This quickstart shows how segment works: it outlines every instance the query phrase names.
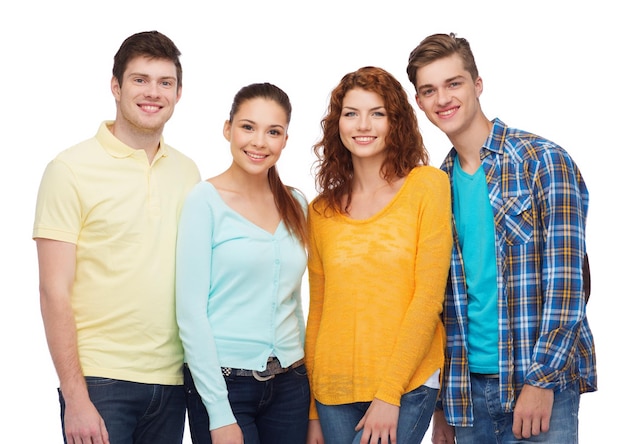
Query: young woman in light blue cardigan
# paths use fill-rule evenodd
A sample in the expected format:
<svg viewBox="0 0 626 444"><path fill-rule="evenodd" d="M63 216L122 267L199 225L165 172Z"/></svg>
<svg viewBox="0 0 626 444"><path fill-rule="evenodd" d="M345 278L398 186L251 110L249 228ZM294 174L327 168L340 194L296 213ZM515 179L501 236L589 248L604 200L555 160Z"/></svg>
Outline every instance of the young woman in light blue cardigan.
<svg viewBox="0 0 626 444"><path fill-rule="evenodd" d="M308 423L309 387L303 359L304 321L301 303L301 281L306 265L306 200L302 194L282 183L276 169L276 164L287 142L291 108L288 96L273 84L263 83L245 86L235 96L229 118L224 125L224 136L229 141L233 160L231 166L222 174L199 183L189 194L182 211L179 227L176 271L177 317L185 355L184 373L191 435L194 444L246 443L289 444L305 443Z"/></svg>

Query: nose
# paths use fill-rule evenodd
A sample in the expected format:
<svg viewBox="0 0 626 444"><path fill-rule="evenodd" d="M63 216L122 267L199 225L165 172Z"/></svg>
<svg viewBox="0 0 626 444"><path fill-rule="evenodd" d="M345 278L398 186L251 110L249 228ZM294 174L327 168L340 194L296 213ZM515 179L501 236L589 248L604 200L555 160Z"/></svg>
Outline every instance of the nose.
<svg viewBox="0 0 626 444"><path fill-rule="evenodd" d="M437 92L437 101L439 105L444 105L450 102L450 96L449 91L445 88L440 88Z"/></svg>
<svg viewBox="0 0 626 444"><path fill-rule="evenodd" d="M264 146L265 136L262 131L256 131L253 136L252 139L252 145L256 147L260 147Z"/></svg>
<svg viewBox="0 0 626 444"><path fill-rule="evenodd" d="M359 116L357 124L357 129L363 131L371 129L371 125L370 118L367 114L362 114L364 115Z"/></svg>
<svg viewBox="0 0 626 444"><path fill-rule="evenodd" d="M150 97L155 98L160 96L159 89L159 85L157 81L151 81L149 82L145 92L146 96Z"/></svg>

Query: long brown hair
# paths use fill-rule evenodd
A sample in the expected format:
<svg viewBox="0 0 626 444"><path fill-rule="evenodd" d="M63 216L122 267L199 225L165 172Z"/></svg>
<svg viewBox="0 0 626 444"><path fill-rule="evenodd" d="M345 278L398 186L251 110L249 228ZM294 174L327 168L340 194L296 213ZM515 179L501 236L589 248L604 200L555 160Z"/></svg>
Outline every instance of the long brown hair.
<svg viewBox="0 0 626 444"><path fill-rule="evenodd" d="M306 229L306 216L302 206L294 196L293 191L297 191L304 197L303 193L291 187L284 185L281 180L277 170L276 164L268 170L268 179L269 185L274 197L274 201L281 217L289 232L297 237L301 244L306 247L308 240ZM292 109L288 95L280 88L272 84L267 83L257 83L251 84L240 89L234 97L229 116L229 120L232 124L234 116L245 102L257 98L261 98L274 101L284 110L288 125L290 121Z"/></svg>
<svg viewBox="0 0 626 444"><path fill-rule="evenodd" d="M339 130L339 124L345 95L352 89L359 88L376 93L382 97L388 115L389 131L385 141L386 149L386 157L381 168L381 173L386 180L390 181L395 178L404 177L416 166L428 164L429 158L418 126L416 114L403 87L390 73L379 67L363 67L344 76L332 92L327 112L321 123L323 136L314 146L314 152L317 157L315 178L318 196L313 204L315 211L321 212L317 207L321 201L325 202L326 208L334 212L345 213L350 204L354 172L351 154L341 141ZM342 197L347 194L347 199L342 208Z"/></svg>

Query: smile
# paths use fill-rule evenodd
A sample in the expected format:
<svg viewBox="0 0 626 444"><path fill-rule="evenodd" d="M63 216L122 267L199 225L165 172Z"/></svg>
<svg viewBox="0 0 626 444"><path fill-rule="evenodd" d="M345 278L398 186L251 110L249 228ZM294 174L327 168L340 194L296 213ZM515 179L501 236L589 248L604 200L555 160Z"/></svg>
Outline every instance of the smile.
<svg viewBox="0 0 626 444"><path fill-rule="evenodd" d="M267 157L268 157L268 155L264 155L252 153L247 151L244 151L247 156L253 159L257 160L261 160Z"/></svg>
<svg viewBox="0 0 626 444"><path fill-rule="evenodd" d="M160 106L154 105L140 105L140 108L145 111L151 113L159 111L161 108Z"/></svg>
<svg viewBox="0 0 626 444"><path fill-rule="evenodd" d="M437 112L438 116L443 117L447 117L455 113L458 109L458 107L454 107L446 110Z"/></svg>
<svg viewBox="0 0 626 444"><path fill-rule="evenodd" d="M373 141L376 140L376 137L372 136L360 136L352 138L357 142L360 143L368 143Z"/></svg>

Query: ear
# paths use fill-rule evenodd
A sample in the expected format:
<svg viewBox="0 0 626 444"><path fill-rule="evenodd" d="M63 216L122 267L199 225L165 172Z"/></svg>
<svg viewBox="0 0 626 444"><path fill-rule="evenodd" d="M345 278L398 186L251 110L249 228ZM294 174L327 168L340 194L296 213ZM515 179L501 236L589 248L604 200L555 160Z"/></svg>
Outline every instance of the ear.
<svg viewBox="0 0 626 444"><path fill-rule="evenodd" d="M116 101L119 101L120 99L121 87L118 80L114 75L111 80L111 90L114 97Z"/></svg>
<svg viewBox="0 0 626 444"><path fill-rule="evenodd" d="M177 88L176 105L180 99L182 95L182 86L180 86Z"/></svg>
<svg viewBox="0 0 626 444"><path fill-rule="evenodd" d="M424 111L424 109L423 105L420 100L418 92L417 94L416 92L415 97L416 103L420 110Z"/></svg>
<svg viewBox="0 0 626 444"><path fill-rule="evenodd" d="M231 138L231 124L229 120L226 120L224 123L223 130L223 134L226 140L230 142Z"/></svg>
<svg viewBox="0 0 626 444"><path fill-rule="evenodd" d="M483 81L481 77L477 77L474 83L474 85L476 97L478 99L481 95L483 91Z"/></svg>

